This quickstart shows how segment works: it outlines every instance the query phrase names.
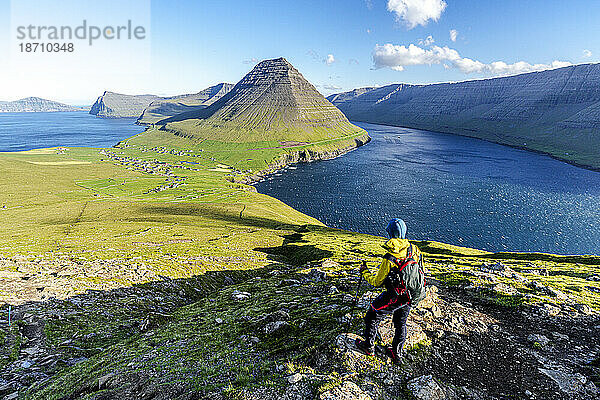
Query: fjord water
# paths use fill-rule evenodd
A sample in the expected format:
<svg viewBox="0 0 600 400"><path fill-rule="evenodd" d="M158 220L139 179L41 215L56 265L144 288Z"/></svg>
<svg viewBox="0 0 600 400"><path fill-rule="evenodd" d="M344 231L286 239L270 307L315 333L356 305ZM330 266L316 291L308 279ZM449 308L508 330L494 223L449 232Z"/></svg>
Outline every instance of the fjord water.
<svg viewBox="0 0 600 400"><path fill-rule="evenodd" d="M529 251L562 254L600 254L600 173L579 168L542 155L466 137L395 127L363 123L355 123L369 132L373 140L367 145L334 160L303 164L255 185L259 192L278 198L293 207L324 222L329 226L383 236L386 223L391 217L402 217L407 223L410 238L431 240L492 251Z"/></svg>
<svg viewBox="0 0 600 400"><path fill-rule="evenodd" d="M0 113L0 152L29 150L39 148L63 146L90 147L111 147L119 141L144 131L143 127L134 125L135 118L106 119L98 118L85 112L45 112L43 113Z"/></svg>

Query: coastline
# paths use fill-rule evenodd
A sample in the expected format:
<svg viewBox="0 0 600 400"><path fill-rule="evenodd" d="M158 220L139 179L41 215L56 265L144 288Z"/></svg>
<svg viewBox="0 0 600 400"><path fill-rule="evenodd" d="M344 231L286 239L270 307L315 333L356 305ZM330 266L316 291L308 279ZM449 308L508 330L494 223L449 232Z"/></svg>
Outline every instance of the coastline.
<svg viewBox="0 0 600 400"><path fill-rule="evenodd" d="M600 172L600 166L587 165L573 160L565 159L548 152L528 147L501 142L466 134L430 129L426 129L419 127L403 125L397 125L361 120L352 120L349 122L356 122L395 127L413 129L457 136L467 137L513 148L548 156L554 159L574 166L580 168L596 172Z"/></svg>
<svg viewBox="0 0 600 400"><path fill-rule="evenodd" d="M308 163L318 161L329 160L337 158L369 143L372 140L366 132L364 134L344 140L349 142L347 146L329 150L313 150L314 144L304 147L302 150L294 151L282 155L264 169L252 175L245 177L237 183L251 185L264 179L271 175L280 171L291 165L302 163Z"/></svg>

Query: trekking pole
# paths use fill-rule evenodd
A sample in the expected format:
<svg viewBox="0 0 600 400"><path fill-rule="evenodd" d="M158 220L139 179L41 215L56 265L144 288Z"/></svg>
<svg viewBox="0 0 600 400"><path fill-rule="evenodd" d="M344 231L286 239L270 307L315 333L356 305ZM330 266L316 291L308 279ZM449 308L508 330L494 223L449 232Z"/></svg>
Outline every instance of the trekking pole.
<svg viewBox="0 0 600 400"><path fill-rule="evenodd" d="M353 315L355 307L358 301L359 292L363 277L361 272L359 272L359 280L357 286L356 293L352 304L351 309L350 317L347 323L346 330L347 333L349 331L351 322L353 318ZM367 262L363 261L363 265L367 264L365 263Z"/></svg>

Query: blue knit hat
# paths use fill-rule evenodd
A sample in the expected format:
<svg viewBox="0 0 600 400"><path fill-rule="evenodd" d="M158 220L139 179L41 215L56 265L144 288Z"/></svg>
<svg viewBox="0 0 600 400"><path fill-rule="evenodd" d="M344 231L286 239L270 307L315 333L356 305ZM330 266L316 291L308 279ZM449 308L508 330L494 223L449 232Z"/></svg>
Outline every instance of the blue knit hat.
<svg viewBox="0 0 600 400"><path fill-rule="evenodd" d="M386 228L387 233L390 238L399 238L404 239L407 232L407 228L405 223L402 219L394 218L388 224Z"/></svg>

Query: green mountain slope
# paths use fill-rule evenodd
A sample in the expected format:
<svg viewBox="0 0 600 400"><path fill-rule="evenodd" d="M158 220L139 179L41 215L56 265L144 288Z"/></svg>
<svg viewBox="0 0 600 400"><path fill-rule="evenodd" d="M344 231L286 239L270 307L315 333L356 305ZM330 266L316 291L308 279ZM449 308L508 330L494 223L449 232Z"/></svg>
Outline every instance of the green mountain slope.
<svg viewBox="0 0 600 400"><path fill-rule="evenodd" d="M124 118L139 117L147 106L154 101L160 99L160 97L155 95L128 95L106 91L105 91L95 102L90 109L89 114L95 115L99 117L108 118Z"/></svg>
<svg viewBox="0 0 600 400"><path fill-rule="evenodd" d="M200 140L207 139L234 142L293 141L310 143L344 137L359 135L366 137L366 133L350 123L345 116L328 101L284 58L262 61L249 73L227 94L207 108L184 113L162 121L164 129L184 136Z"/></svg>
<svg viewBox="0 0 600 400"><path fill-rule="evenodd" d="M199 110L207 107L222 97L232 89L234 85L227 83L221 83L207 88L197 93L178 96L156 100L146 107L139 118L136 123L142 125L148 125L156 123L161 120L186 112Z"/></svg>
<svg viewBox="0 0 600 400"><path fill-rule="evenodd" d="M499 78L427 85L395 84L369 90L330 96L330 100L352 120L423 129L474 137L522 148L543 152L563 160L600 170L600 64L584 64L552 70Z"/></svg>

